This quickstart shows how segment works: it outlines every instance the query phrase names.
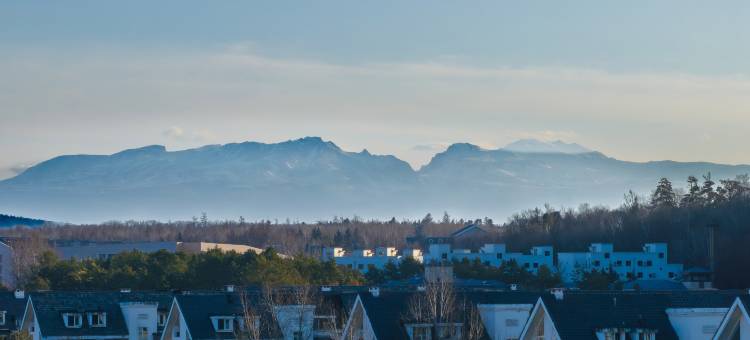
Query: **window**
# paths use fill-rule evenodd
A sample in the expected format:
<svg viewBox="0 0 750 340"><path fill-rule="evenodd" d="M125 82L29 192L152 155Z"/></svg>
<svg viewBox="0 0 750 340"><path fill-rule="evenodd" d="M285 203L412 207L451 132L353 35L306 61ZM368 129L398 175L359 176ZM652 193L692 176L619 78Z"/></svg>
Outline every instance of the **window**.
<svg viewBox="0 0 750 340"><path fill-rule="evenodd" d="M595 260L594 262L593 260L593 265L597 267L600 266L600 262L599 260Z"/></svg>
<svg viewBox="0 0 750 340"><path fill-rule="evenodd" d="M622 262L621 260L617 260L615 263L615 266L622 266Z"/></svg>
<svg viewBox="0 0 750 340"><path fill-rule="evenodd" d="M646 262L646 266L651 267L653 264L651 260L649 260Z"/></svg>
<svg viewBox="0 0 750 340"><path fill-rule="evenodd" d="M138 338L140 339L144 339L144 340L149 338L149 332L147 327L138 327Z"/></svg>
<svg viewBox="0 0 750 340"><path fill-rule="evenodd" d="M672 272L669 272L668 275L669 278L674 278L675 276L676 275Z"/></svg>
<svg viewBox="0 0 750 340"><path fill-rule="evenodd" d="M362 269L364 269L364 265L363 264L359 264L358 263L357 268L361 270Z"/></svg>
<svg viewBox="0 0 750 340"><path fill-rule="evenodd" d="M215 323L216 331L219 332L232 332L233 330L233 318L222 317L221 318L217 318L215 319Z"/></svg>
<svg viewBox="0 0 750 340"><path fill-rule="evenodd" d="M536 268L540 267L539 266L539 264L537 263L533 263L533 267Z"/></svg>
<svg viewBox="0 0 750 340"><path fill-rule="evenodd" d="M91 312L89 313L88 314L88 321L90 326L93 327L105 327L106 325L106 313L102 312Z"/></svg>
<svg viewBox="0 0 750 340"><path fill-rule="evenodd" d="M497 253L496 256L497 259L502 259L503 255L502 253Z"/></svg>
<svg viewBox="0 0 750 340"><path fill-rule="evenodd" d="M530 266L530 264L528 263L524 263L524 267L527 268L531 267Z"/></svg>
<svg viewBox="0 0 750 340"><path fill-rule="evenodd" d="M447 260L447 253L443 253L441 256L442 259Z"/></svg>
<svg viewBox="0 0 750 340"><path fill-rule="evenodd" d="M665 255L663 252L661 252L658 254L658 258L663 259Z"/></svg>
<svg viewBox="0 0 750 340"><path fill-rule="evenodd" d="M544 252L544 256L550 256L551 254L552 253L548 250Z"/></svg>
<svg viewBox="0 0 750 340"><path fill-rule="evenodd" d="M0 311L0 325L5 325L6 321L6 311Z"/></svg>
<svg viewBox="0 0 750 340"><path fill-rule="evenodd" d="M412 335L412 340L427 340L430 338L429 333L429 328L424 326L418 326L413 328Z"/></svg>
<svg viewBox="0 0 750 340"><path fill-rule="evenodd" d="M643 278L643 272L638 272L637 275L638 278Z"/></svg>
<svg viewBox="0 0 750 340"><path fill-rule="evenodd" d="M631 266L632 262L629 260L626 261L626 266Z"/></svg>
<svg viewBox="0 0 750 340"><path fill-rule="evenodd" d="M638 262L637 260L637 266L643 266L643 261L639 260Z"/></svg>
<svg viewBox="0 0 750 340"><path fill-rule="evenodd" d="M609 259L610 257L610 253L604 253L604 257L605 259Z"/></svg>
<svg viewBox="0 0 750 340"><path fill-rule="evenodd" d="M158 312L158 326L164 326L166 322L167 314L164 312Z"/></svg>
<svg viewBox="0 0 750 340"><path fill-rule="evenodd" d="M63 320L66 328L80 328L82 325L82 315L79 313L63 313Z"/></svg>
<svg viewBox="0 0 750 340"><path fill-rule="evenodd" d="M519 320L517 319L506 319L505 322L506 327L517 327L519 324Z"/></svg>
<svg viewBox="0 0 750 340"><path fill-rule="evenodd" d="M174 338L179 338L180 336L181 335L179 326L175 326L173 329L172 333Z"/></svg>
<svg viewBox="0 0 750 340"><path fill-rule="evenodd" d="M652 279L656 277L655 273L649 273L648 277Z"/></svg>

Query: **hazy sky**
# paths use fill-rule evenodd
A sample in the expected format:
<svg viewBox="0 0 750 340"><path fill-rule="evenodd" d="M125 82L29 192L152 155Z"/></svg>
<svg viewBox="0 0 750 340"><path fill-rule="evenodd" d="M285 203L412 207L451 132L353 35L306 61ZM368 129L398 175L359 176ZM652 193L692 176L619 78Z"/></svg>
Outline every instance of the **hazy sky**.
<svg viewBox="0 0 750 340"><path fill-rule="evenodd" d="M250 140L274 142L311 135L331 140L347 150L396 155L418 167L449 143L466 141L493 149L519 138L561 139L582 144L616 158L641 161L663 159L750 163L750 1L370 1L162 1L129 1L0 1L0 178L8 177L28 165L65 153L107 153L150 144L162 144L173 150L202 145Z"/></svg>

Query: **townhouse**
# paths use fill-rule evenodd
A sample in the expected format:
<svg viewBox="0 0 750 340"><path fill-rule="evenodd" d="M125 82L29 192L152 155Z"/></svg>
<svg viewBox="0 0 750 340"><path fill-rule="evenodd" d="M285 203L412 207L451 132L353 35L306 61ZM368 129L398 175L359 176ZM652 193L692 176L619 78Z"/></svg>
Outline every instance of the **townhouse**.
<svg viewBox="0 0 750 340"><path fill-rule="evenodd" d="M19 329L28 333L34 340L53 339L120 339L141 340L156 339L160 336L167 318L169 306L172 300L172 293L156 292L133 292L124 290L120 292L39 292L30 294L24 310L23 318Z"/></svg>
<svg viewBox="0 0 750 340"><path fill-rule="evenodd" d="M592 292L555 289L548 292L521 292L478 289L456 289L454 302L460 317L435 323L413 318L411 302L414 296L426 293L419 289L413 290L373 288L366 292L360 292L351 308L349 319L343 333L343 339L456 339L468 337L466 330L470 327L466 305L475 306L481 317L482 333L477 338L499 340L524 339L534 340L561 339L633 340L674 339L700 340L717 339L749 339L750 323L747 312L748 294L744 291L682 291L640 292L606 291Z"/></svg>
<svg viewBox="0 0 750 340"><path fill-rule="evenodd" d="M590 339L636 340L677 339L702 340L712 339L733 301L739 296L747 296L746 292L731 291L635 292L580 292L554 289L550 293L540 295L521 333L520 339L527 340Z"/></svg>
<svg viewBox="0 0 750 340"><path fill-rule="evenodd" d="M231 287L223 292L184 292L174 296L161 340L237 339L271 339L288 340L339 339L351 302L344 301L348 296L353 300L353 295L331 287L321 287L319 291L300 291L294 287L286 287L281 295L274 297L259 289L236 290Z"/></svg>
<svg viewBox="0 0 750 340"><path fill-rule="evenodd" d="M719 327L712 340L750 340L750 296L739 296L734 301L727 313L725 314Z"/></svg>
<svg viewBox="0 0 750 340"><path fill-rule="evenodd" d="M0 292L0 337L7 336L18 330L21 322L28 297L22 290L17 290L14 292Z"/></svg>

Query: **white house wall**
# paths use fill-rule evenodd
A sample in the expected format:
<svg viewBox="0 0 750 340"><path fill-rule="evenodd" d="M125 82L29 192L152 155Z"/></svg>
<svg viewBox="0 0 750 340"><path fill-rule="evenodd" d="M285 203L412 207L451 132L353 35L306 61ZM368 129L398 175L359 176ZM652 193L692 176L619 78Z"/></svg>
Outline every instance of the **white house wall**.
<svg viewBox="0 0 750 340"><path fill-rule="evenodd" d="M494 340L498 340L515 339L519 338L534 306L530 304L479 304L477 307L486 330L490 338Z"/></svg>
<svg viewBox="0 0 750 340"><path fill-rule="evenodd" d="M679 339L684 340L704 340L711 339L717 330L729 308L679 308L675 309L667 309L666 312L671 323Z"/></svg>

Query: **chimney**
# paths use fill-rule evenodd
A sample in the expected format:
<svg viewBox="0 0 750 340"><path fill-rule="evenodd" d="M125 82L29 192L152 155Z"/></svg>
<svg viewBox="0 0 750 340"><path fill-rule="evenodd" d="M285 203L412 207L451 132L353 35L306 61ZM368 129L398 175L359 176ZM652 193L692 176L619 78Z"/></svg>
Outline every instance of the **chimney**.
<svg viewBox="0 0 750 340"><path fill-rule="evenodd" d="M373 297L379 297L379 287L371 287L370 286L369 291Z"/></svg>
<svg viewBox="0 0 750 340"><path fill-rule="evenodd" d="M562 288L552 288L551 291L552 295L554 295L555 299L559 301L562 301L564 298L564 289Z"/></svg>
<svg viewBox="0 0 750 340"><path fill-rule="evenodd" d="M233 285L225 285L224 287L224 291L230 293L236 292L235 291L235 286Z"/></svg>
<svg viewBox="0 0 750 340"><path fill-rule="evenodd" d="M18 299L24 299L25 297L25 291L20 289L16 289L14 293L15 298Z"/></svg>

